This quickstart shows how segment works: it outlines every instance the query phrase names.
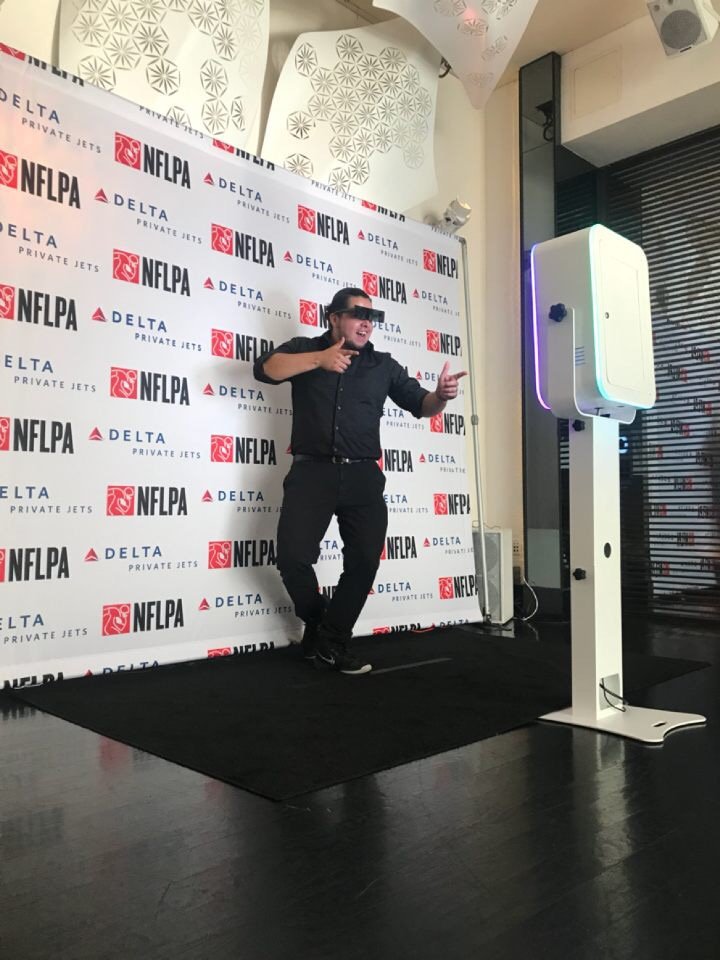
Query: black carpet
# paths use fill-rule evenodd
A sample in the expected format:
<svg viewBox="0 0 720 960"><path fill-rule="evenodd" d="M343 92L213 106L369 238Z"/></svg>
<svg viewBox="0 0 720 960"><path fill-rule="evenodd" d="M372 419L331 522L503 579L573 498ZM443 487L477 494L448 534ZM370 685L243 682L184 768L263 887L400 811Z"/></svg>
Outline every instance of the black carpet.
<svg viewBox="0 0 720 960"><path fill-rule="evenodd" d="M315 669L300 659L297 647L239 657L204 660L129 673L71 680L17 691L14 695L40 709L114 739L274 800L286 799L506 732L570 704L570 651L567 645L486 636L463 628L444 628L425 634L362 639L353 645L369 657L376 670L358 678ZM626 694L707 666L701 662L625 653L624 668Z"/></svg>

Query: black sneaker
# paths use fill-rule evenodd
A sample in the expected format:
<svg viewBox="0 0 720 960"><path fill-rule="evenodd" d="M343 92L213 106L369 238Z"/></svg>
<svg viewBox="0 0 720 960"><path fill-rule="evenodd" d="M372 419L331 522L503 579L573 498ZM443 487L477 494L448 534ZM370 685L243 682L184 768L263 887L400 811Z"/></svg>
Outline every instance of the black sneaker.
<svg viewBox="0 0 720 960"><path fill-rule="evenodd" d="M327 666L347 675L361 675L372 671L372 665L363 659L355 657L342 647L336 644L321 642L316 648L316 659Z"/></svg>

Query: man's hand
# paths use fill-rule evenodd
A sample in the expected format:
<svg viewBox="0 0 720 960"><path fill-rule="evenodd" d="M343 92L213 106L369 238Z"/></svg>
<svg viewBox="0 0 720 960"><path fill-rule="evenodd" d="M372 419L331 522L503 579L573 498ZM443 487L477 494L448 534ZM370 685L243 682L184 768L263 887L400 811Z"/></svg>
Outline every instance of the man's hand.
<svg viewBox="0 0 720 960"><path fill-rule="evenodd" d="M357 355L359 351L343 348L345 338L341 338L328 348L319 352L319 356L320 360L319 364L322 369L332 372L343 373L349 366L353 357Z"/></svg>
<svg viewBox="0 0 720 960"><path fill-rule="evenodd" d="M439 400L445 402L456 398L458 393L458 381L468 373L465 370L454 374L449 373L449 362L446 361L440 374L435 392Z"/></svg>

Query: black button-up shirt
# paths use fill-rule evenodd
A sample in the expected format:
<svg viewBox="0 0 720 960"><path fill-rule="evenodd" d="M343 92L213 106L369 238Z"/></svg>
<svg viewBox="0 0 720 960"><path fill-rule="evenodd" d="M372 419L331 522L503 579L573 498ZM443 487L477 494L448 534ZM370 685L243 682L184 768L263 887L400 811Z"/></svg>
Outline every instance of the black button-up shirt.
<svg viewBox="0 0 720 960"><path fill-rule="evenodd" d="M293 413L291 448L293 453L315 456L336 456L354 459L377 459L381 456L380 427L384 402L388 396L399 406L419 419L424 396L428 393L389 353L377 352L369 342L353 357L347 370L342 374L327 371L319 367L291 378ZM263 364L275 353L303 353L327 349L332 343L330 334L314 338L296 337L258 357L254 365L254 376L262 382L273 384L283 382L274 380L263 371Z"/></svg>

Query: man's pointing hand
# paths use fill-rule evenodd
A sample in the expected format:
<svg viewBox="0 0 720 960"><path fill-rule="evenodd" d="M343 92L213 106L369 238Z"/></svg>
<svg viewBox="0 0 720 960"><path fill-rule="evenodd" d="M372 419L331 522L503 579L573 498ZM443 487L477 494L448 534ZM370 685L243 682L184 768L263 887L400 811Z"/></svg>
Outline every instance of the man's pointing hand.
<svg viewBox="0 0 720 960"><path fill-rule="evenodd" d="M332 372L343 373L349 366L353 357L357 355L359 351L344 348L345 337L341 337L338 341L320 353L320 367L325 370Z"/></svg>
<svg viewBox="0 0 720 960"><path fill-rule="evenodd" d="M451 400L457 397L459 387L458 382L461 378L467 375L467 371L463 371L453 374L449 373L449 362L446 361L440 374L435 392L441 401L446 401Z"/></svg>

